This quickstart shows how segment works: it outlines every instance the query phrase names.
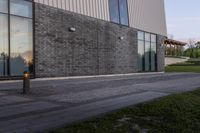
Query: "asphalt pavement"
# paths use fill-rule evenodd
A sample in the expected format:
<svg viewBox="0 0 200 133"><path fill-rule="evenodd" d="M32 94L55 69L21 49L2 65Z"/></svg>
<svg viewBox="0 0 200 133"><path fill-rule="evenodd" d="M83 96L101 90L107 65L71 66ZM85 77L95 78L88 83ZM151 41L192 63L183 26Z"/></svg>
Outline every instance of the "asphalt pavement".
<svg viewBox="0 0 200 133"><path fill-rule="evenodd" d="M147 74L135 74L112 76L108 76L65 78L58 78L36 79L31 80L31 90L29 94L25 95L22 94L22 81L0 81L0 133L29 133L49 131L55 128L58 128L70 123L83 120L126 107L153 100L165 96L177 93L180 93L194 90L200 87L200 74L190 73L152 73Z"/></svg>

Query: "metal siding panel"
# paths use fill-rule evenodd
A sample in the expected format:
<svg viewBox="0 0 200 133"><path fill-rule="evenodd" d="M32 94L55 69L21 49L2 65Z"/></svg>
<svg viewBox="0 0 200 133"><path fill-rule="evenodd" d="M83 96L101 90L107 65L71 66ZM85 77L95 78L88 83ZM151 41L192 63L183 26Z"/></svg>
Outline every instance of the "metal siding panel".
<svg viewBox="0 0 200 133"><path fill-rule="evenodd" d="M73 6L72 1L74 0L69 0L69 11L73 11Z"/></svg>
<svg viewBox="0 0 200 133"><path fill-rule="evenodd" d="M61 8L65 10L66 10L65 5L65 0L61 0Z"/></svg>
<svg viewBox="0 0 200 133"><path fill-rule="evenodd" d="M96 12L96 17L100 19L99 6L99 0L96 0L96 8L97 14Z"/></svg>
<svg viewBox="0 0 200 133"><path fill-rule="evenodd" d="M98 13L97 16L97 18L101 19L101 18L100 5L99 7L100 3L100 0L97 0L97 6L96 4Z"/></svg>
<svg viewBox="0 0 200 133"><path fill-rule="evenodd" d="M103 19L103 5L102 1L104 0L99 0L99 9L100 15L100 19Z"/></svg>
<svg viewBox="0 0 200 133"><path fill-rule="evenodd" d="M77 11L77 9L76 2L77 4L76 0L73 0L73 12L79 13Z"/></svg>
<svg viewBox="0 0 200 133"><path fill-rule="evenodd" d="M83 5L83 0L82 0L78 3L80 4L80 14L83 14L83 8L84 10Z"/></svg>
<svg viewBox="0 0 200 133"><path fill-rule="evenodd" d="M43 0L43 4L48 5L50 4L48 4L49 0Z"/></svg>
<svg viewBox="0 0 200 133"><path fill-rule="evenodd" d="M53 6L56 7L57 7L57 0L53 0Z"/></svg>
<svg viewBox="0 0 200 133"><path fill-rule="evenodd" d="M167 35L166 24L165 15L164 4L164 0L128 0L129 19L130 23L130 27L136 28L142 30L149 32L166 36Z"/></svg>
<svg viewBox="0 0 200 133"><path fill-rule="evenodd" d="M103 6L102 1L104 0L99 0L99 4L98 7L99 5L100 18L101 19L103 19Z"/></svg>
<svg viewBox="0 0 200 133"><path fill-rule="evenodd" d="M85 7L86 13L84 14L88 16L89 12L88 5L88 0L85 0Z"/></svg>
<svg viewBox="0 0 200 133"><path fill-rule="evenodd" d="M94 14L94 9L92 5L93 4L93 0L90 0L89 4L90 10L90 15L91 17L95 17Z"/></svg>
<svg viewBox="0 0 200 133"><path fill-rule="evenodd" d="M90 16L90 9L89 4L90 0L86 0L86 5L87 13L84 15Z"/></svg>
<svg viewBox="0 0 200 133"><path fill-rule="evenodd" d="M49 0L49 6L53 6L53 0Z"/></svg>
<svg viewBox="0 0 200 133"><path fill-rule="evenodd" d="M43 4L43 0L38 0L40 1L38 2Z"/></svg>
<svg viewBox="0 0 200 133"><path fill-rule="evenodd" d="M85 15L109 21L110 20L109 13L109 9L108 0L34 0L35 2L40 3L51 6L62 9Z"/></svg>
<svg viewBox="0 0 200 133"><path fill-rule="evenodd" d="M83 14L87 15L85 14L87 14L86 4L86 0L83 0Z"/></svg>
<svg viewBox="0 0 200 133"><path fill-rule="evenodd" d="M105 13L104 15L105 11L104 13L105 7L104 0L101 0L101 10L102 14L101 12L102 16L102 19L105 20Z"/></svg>
<svg viewBox="0 0 200 133"><path fill-rule="evenodd" d="M65 4L66 10L69 10L69 0L65 0Z"/></svg>
<svg viewBox="0 0 200 133"><path fill-rule="evenodd" d="M110 16L109 5L109 1L108 0L104 0L106 1L105 5L106 15L106 20L109 21L110 21Z"/></svg>
<svg viewBox="0 0 200 133"><path fill-rule="evenodd" d="M104 6L103 15L103 20L106 20L106 0L103 0L103 8Z"/></svg>
<svg viewBox="0 0 200 133"><path fill-rule="evenodd" d="M97 0L95 0L93 1L94 13L94 17L97 18L98 18L97 15Z"/></svg>
<svg viewBox="0 0 200 133"><path fill-rule="evenodd" d="M61 0L57 0L57 4L58 8L62 9L62 5Z"/></svg>
<svg viewBox="0 0 200 133"><path fill-rule="evenodd" d="M81 13L80 4L79 0L76 0L76 5L77 13Z"/></svg>

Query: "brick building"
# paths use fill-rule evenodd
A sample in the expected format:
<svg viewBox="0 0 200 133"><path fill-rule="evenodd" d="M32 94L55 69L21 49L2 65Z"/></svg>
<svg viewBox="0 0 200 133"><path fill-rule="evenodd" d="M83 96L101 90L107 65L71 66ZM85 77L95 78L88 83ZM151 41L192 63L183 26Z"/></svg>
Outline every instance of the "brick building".
<svg viewBox="0 0 200 133"><path fill-rule="evenodd" d="M24 71L29 71L33 77L52 77L69 76L92 75L117 74L123 73L146 72L164 71L164 48L163 43L167 35L166 26L164 6L164 0L33 0L0 0L0 77L21 77Z"/></svg>

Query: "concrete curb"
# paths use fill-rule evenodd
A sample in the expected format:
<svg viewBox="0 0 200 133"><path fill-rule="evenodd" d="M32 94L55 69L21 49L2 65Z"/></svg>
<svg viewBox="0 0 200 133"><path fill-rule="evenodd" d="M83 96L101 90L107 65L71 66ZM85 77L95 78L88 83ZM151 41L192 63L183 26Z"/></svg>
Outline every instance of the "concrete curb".
<svg viewBox="0 0 200 133"><path fill-rule="evenodd" d="M121 74L116 74L104 75L100 75L86 76L77 76L63 77L57 77L53 78L55 77L51 78L53 77L49 78L38 78L31 80L34 81L39 81L52 80L56 80L71 79L78 79L91 78L106 77L118 77L125 76L144 75L160 74L164 74L166 72L150 72L148 73L135 73Z"/></svg>
<svg viewBox="0 0 200 133"><path fill-rule="evenodd" d="M93 78L97 78L101 77L99 78L108 77L117 77L128 76L132 76L136 75L134 76L141 75L154 75L159 74L163 74L166 72L148 72L146 73L135 73L119 74L114 74L104 75L100 75L84 76L76 76L62 77L58 77L42 78L38 78L30 80L32 81L46 81L57 80L72 79L82 79L86 78L84 79ZM8 80L10 81L6 80L8 81L4 80L6 81L0 81L0 85L2 83L15 83L23 81L21 80Z"/></svg>

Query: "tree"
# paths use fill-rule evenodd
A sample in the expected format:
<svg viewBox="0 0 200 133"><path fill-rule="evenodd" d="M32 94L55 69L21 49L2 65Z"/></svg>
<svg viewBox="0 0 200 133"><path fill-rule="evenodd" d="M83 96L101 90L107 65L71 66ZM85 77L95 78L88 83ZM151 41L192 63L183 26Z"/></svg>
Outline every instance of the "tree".
<svg viewBox="0 0 200 133"><path fill-rule="evenodd" d="M193 39L189 39L188 42L187 47L189 48L184 51L184 55L185 55L191 58L199 58L200 56L200 43L198 40L197 42Z"/></svg>
<svg viewBox="0 0 200 133"><path fill-rule="evenodd" d="M188 42L188 44L187 45L190 49L195 47L196 43L197 42L193 39L189 39Z"/></svg>
<svg viewBox="0 0 200 133"><path fill-rule="evenodd" d="M191 58L195 58L195 48L194 50L196 42L194 39L189 39L188 42L187 47L188 45L187 56L189 56Z"/></svg>
<svg viewBox="0 0 200 133"><path fill-rule="evenodd" d="M196 42L195 46L196 44L196 48L200 48L200 41L199 41L197 42Z"/></svg>
<svg viewBox="0 0 200 133"><path fill-rule="evenodd" d="M196 44L196 58L199 58L200 56L200 41L199 41L197 42L196 42L195 46Z"/></svg>

